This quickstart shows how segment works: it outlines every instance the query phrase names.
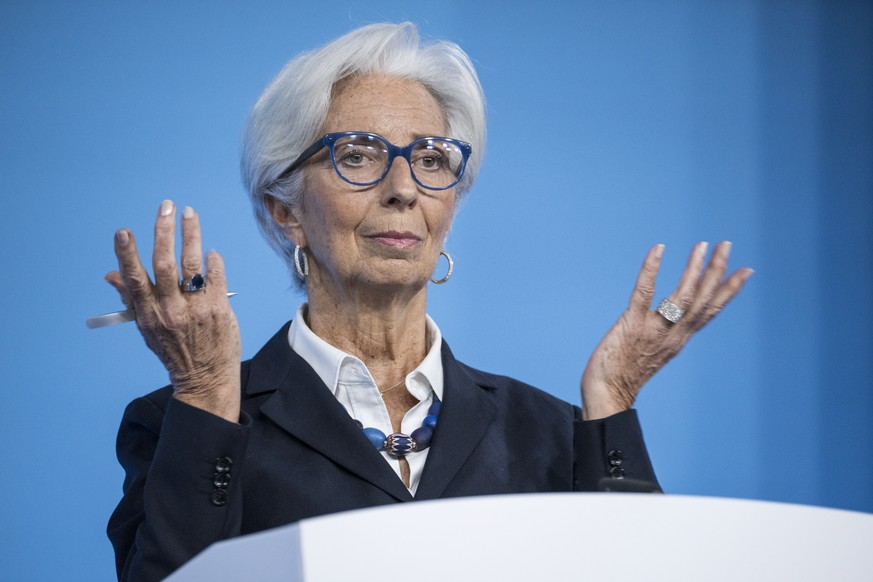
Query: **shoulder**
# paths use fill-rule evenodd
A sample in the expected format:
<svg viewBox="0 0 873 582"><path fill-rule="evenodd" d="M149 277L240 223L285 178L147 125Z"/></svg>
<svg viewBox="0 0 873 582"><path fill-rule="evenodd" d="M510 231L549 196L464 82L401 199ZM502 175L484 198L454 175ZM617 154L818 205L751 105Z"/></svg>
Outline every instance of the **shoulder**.
<svg viewBox="0 0 873 582"><path fill-rule="evenodd" d="M527 413L578 417L581 412L577 407L541 389L509 376L487 372L458 361L456 363L471 380L482 387L491 389L495 399L512 408L526 411Z"/></svg>

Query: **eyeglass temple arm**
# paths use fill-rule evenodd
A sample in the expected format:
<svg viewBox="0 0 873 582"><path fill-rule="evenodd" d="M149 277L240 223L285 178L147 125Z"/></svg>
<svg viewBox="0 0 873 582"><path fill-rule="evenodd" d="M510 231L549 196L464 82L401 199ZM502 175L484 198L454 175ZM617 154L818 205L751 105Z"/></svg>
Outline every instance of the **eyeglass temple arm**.
<svg viewBox="0 0 873 582"><path fill-rule="evenodd" d="M301 166L304 162L326 146L324 138L321 138L310 146L299 155L295 160L276 180L277 181L282 180L286 178Z"/></svg>

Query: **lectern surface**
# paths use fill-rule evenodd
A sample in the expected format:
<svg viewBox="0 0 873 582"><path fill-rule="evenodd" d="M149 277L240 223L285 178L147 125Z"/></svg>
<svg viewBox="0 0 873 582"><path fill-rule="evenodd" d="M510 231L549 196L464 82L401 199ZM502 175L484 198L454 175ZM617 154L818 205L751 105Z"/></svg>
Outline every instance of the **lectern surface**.
<svg viewBox="0 0 873 582"><path fill-rule="evenodd" d="M542 494L480 497L406 504L331 515L213 545L168 579L174 582L209 579L308 582L411 580L416 582L596 580L699 581L772 581L873 580L873 515L799 505L698 497L593 493L589 494Z"/></svg>

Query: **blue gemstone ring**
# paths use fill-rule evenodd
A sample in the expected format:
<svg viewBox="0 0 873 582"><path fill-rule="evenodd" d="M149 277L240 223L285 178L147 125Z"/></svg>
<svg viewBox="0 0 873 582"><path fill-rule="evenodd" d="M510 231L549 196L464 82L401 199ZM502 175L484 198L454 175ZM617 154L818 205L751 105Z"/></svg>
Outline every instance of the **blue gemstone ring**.
<svg viewBox="0 0 873 582"><path fill-rule="evenodd" d="M206 286L206 281L202 274L197 273L192 276L183 280L180 284L182 291L187 292L196 292L205 290Z"/></svg>

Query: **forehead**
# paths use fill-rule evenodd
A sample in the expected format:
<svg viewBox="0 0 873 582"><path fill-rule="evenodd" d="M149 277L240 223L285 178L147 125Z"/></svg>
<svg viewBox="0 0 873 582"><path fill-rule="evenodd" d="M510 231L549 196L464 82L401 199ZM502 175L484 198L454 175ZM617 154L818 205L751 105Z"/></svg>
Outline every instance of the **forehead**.
<svg viewBox="0 0 873 582"><path fill-rule="evenodd" d="M334 87L330 104L324 127L324 133L344 131L367 131L379 134L400 145L419 137L431 135L446 135L445 115L438 101L421 83L412 80L382 75L367 75L343 80Z"/></svg>

